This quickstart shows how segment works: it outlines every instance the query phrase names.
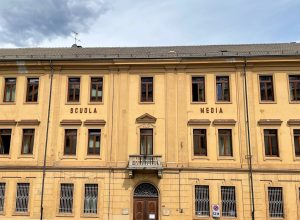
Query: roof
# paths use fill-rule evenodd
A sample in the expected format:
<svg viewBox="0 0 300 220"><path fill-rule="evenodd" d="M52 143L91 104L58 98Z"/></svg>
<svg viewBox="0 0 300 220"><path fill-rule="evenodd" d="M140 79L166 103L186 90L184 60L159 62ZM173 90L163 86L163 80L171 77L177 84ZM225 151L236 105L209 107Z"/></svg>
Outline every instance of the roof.
<svg viewBox="0 0 300 220"><path fill-rule="evenodd" d="M263 44L251 44L229 45L213 45L191 46L169 46L147 47L106 47L84 48L79 47L65 48L28 48L6 49L0 49L0 60L46 60L51 59L55 60L78 59L127 59L134 58L138 59L149 58L201 58L228 57L249 57L272 56L294 56L300 55L300 43L296 43Z"/></svg>

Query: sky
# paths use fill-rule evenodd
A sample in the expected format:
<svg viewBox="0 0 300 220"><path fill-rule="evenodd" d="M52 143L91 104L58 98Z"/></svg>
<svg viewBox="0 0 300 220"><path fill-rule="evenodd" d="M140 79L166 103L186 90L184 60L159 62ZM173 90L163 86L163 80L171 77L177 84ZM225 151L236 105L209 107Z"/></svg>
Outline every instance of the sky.
<svg viewBox="0 0 300 220"><path fill-rule="evenodd" d="M73 31L77 32L80 40L77 44L86 47L112 47L135 46L161 46L184 45L230 44L261 43L300 42L300 0L0 0L0 47L4 48L27 47L70 47L74 42Z"/></svg>

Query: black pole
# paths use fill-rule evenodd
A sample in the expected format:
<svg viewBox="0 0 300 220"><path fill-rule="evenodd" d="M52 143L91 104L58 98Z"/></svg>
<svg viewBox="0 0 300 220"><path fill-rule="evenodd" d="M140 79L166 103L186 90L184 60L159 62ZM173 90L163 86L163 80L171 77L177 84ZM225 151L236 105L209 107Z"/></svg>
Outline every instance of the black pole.
<svg viewBox="0 0 300 220"><path fill-rule="evenodd" d="M255 208L254 193L253 178L252 159L252 153L250 136L250 132L249 115L248 101L247 82L247 70L246 72L247 64L247 60L248 59L244 58L244 68L243 66L244 76L245 100L246 114L245 114L247 130L247 137L248 153L247 157L249 164L249 178L251 195L251 214L252 220L256 219L255 218Z"/></svg>
<svg viewBox="0 0 300 220"><path fill-rule="evenodd" d="M40 211L40 220L44 219L43 218L43 208L44 190L45 181L46 169L46 157L47 153L48 139L49 123L50 119L50 110L51 104L52 92L52 88L53 74L54 70L51 59L50 62L50 72L51 70L50 77L50 90L49 94L48 111L46 131L46 136L45 145L44 156L43 169L42 186L41 198Z"/></svg>

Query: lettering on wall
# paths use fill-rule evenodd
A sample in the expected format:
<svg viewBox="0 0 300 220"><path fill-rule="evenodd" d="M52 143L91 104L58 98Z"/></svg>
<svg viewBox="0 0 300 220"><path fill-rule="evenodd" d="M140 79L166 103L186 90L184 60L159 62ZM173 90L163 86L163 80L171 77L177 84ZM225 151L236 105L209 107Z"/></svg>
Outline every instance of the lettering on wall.
<svg viewBox="0 0 300 220"><path fill-rule="evenodd" d="M216 114L220 113L223 113L223 109L221 107L217 108L219 107L207 107L205 108L200 108L200 113L218 113Z"/></svg>
<svg viewBox="0 0 300 220"><path fill-rule="evenodd" d="M70 112L71 114L76 113L74 114L80 113L78 114L87 113L91 114L93 113L97 113L97 108L89 108L85 107L87 108L70 108Z"/></svg>

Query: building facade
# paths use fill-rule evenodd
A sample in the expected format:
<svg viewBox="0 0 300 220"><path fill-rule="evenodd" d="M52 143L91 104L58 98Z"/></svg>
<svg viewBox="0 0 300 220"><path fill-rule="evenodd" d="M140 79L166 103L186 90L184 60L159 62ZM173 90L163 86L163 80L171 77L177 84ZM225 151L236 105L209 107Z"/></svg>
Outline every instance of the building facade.
<svg viewBox="0 0 300 220"><path fill-rule="evenodd" d="M102 219L106 220L183 219L215 219L214 214L219 219L300 219L300 43L284 44L133 48L112 48L0 49L0 219Z"/></svg>

